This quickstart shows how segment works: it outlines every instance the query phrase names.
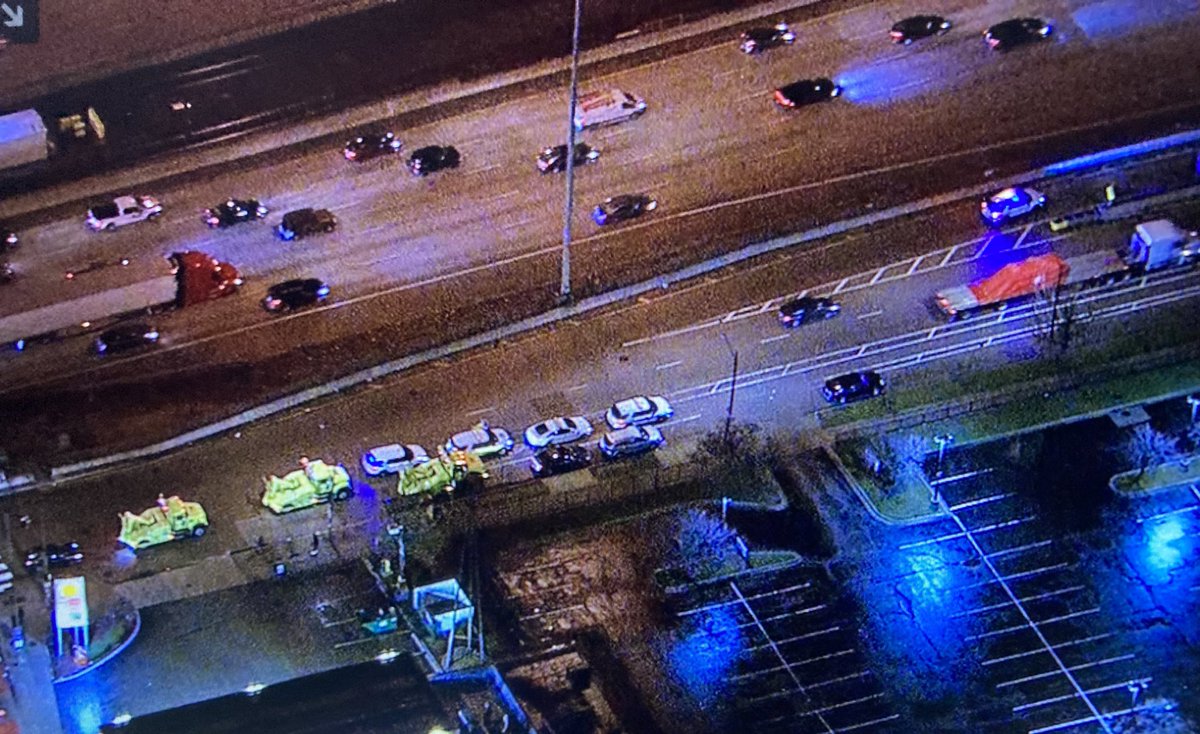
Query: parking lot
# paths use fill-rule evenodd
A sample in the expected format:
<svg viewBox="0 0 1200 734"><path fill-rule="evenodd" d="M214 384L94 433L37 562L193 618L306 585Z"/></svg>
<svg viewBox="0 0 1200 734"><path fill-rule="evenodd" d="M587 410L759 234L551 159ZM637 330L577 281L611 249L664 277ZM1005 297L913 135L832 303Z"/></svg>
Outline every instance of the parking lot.
<svg viewBox="0 0 1200 734"><path fill-rule="evenodd" d="M895 553L880 576L896 583L883 593L899 593L913 603L912 619L943 656L970 661L955 672L974 709L958 714L961 724L1007 731L1103 731L1101 717L1110 723L1146 715L1153 707L1191 707L1190 681L1195 665L1197 573L1194 568L1200 530L1200 490L1171 490L1149 497L1124 498L1085 479L1065 488L999 460L992 446L948 456L943 477L934 481L947 517L935 523L898 532Z"/></svg>

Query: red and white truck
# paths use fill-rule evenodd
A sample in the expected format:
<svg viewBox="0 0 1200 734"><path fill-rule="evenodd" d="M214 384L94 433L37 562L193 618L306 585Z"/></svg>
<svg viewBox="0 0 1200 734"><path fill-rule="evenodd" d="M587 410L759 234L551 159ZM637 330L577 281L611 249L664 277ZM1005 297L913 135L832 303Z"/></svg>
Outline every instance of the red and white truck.
<svg viewBox="0 0 1200 734"><path fill-rule="evenodd" d="M127 316L142 315L185 307L231 295L243 281L236 268L201 252L186 251L172 254L165 258L162 275L22 312L0 317L0 342L22 352L29 343L53 340L102 326Z"/></svg>
<svg viewBox="0 0 1200 734"><path fill-rule="evenodd" d="M1001 309L1030 298L1041 292L1051 292L1056 289L1077 290L1112 284L1133 276L1163 269L1191 265L1200 258L1200 240L1195 232L1188 232L1166 219L1137 224L1128 246L1119 252L1103 251L1065 258L1052 253L1030 257L1004 266L992 275L966 285L953 286L935 294L935 303L942 314L952 320L984 311Z"/></svg>

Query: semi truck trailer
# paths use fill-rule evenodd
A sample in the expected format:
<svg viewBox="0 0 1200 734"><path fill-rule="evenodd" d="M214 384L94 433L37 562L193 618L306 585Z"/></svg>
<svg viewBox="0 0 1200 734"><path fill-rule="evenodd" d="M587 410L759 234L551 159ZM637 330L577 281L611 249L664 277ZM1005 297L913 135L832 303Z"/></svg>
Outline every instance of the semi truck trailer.
<svg viewBox="0 0 1200 734"><path fill-rule="evenodd" d="M1109 285L1131 277L1158 270L1191 265L1197 261L1200 244L1196 233L1186 231L1166 219L1137 224L1127 246L1116 252L1103 251L1065 258L1053 253L1034 256L1006 265L991 275L966 285L954 286L935 293L935 303L941 314L952 320L984 311L1001 309L1028 299L1042 292L1052 292L1057 289L1076 290Z"/></svg>
<svg viewBox="0 0 1200 734"><path fill-rule="evenodd" d="M47 130L41 117L33 108L0 116L0 169L9 169L46 159L49 153Z"/></svg>
<svg viewBox="0 0 1200 734"><path fill-rule="evenodd" d="M165 260L162 275L23 312L0 317L0 343L22 351L30 344L42 341L51 341L98 327L127 316L144 315L194 305L226 296L235 292L242 281L237 269L202 252L187 251L170 254Z"/></svg>

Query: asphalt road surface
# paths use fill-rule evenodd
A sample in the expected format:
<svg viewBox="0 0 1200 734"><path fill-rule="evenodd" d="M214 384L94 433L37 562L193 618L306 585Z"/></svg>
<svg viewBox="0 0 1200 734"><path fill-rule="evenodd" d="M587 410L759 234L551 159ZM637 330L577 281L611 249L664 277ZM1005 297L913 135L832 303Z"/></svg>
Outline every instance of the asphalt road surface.
<svg viewBox="0 0 1200 734"><path fill-rule="evenodd" d="M106 126L103 146L59 136L60 155L11 179L0 175L0 191L66 180L135 163L148 156L228 140L283 122L347 108L356 104L450 80L463 80L570 54L572 14L557 3L540 0L423 2L374 4L370 9L310 22L344 8L297 8L289 30L171 62L129 71L20 102L17 107L36 107L48 121L94 108ZM633 4L605 0L589 3L580 38L585 49L597 46L622 33L672 24L748 3L731 0L663 0ZM204 28L210 15L227 11L216 27L244 23L227 31L236 37L247 35L287 9L266 5L257 19L241 8L231 13L219 3L185 9L154 8L158 22L123 11L116 14L123 23L107 24L98 35L119 48L112 25L128 34L156 40L179 25ZM62 23L53 22L43 35L61 44ZM124 53L105 48L101 60ZM194 29L183 37L207 35ZM99 45L94 37L81 50ZM846 2L828 2L830 8L842 7Z"/></svg>
<svg viewBox="0 0 1200 734"><path fill-rule="evenodd" d="M251 545L265 526L282 536L308 537L296 530L323 514L314 509L264 523L266 512L258 502L261 475L286 471L300 454L354 463L363 448L395 440L416 441L430 448L482 416L517 432L531 422L557 413L583 413L595 421L613 399L641 391L663 393L676 403L677 416L664 426L671 447L683 448L722 421L728 396L729 348L739 351L743 371L737 394L736 416L775 429L801 430L816 425L820 383L831 371L881 365L895 390L914 382L935 391L984 367L1038 352L1027 338L982 351L972 345L982 336L1003 337L1032 319L1020 309L942 329L926 309L927 295L941 287L972 278L986 258L1011 259L1013 247L1033 253L1050 244L1063 254L1116 245L1127 235L1127 224L1084 230L1080 238L1051 235L1043 225L981 236L969 201L960 220L950 211L879 229L852 241L863 252L886 242L913 255L887 269L843 273L831 283L810 282L822 253L791 253L770 265L746 269L607 313L604 318L569 324L457 360L381 382L348 398L263 423L158 460L63 484L49 492L14 496L0 503L0 511L35 518L31 529L13 529L18 548L45 538L78 538L88 555L84 570L114 582L181 567ZM1166 342L1187 333L1199 284L1193 270L1088 295L1087 308L1107 316L1089 328L1093 345L1133 330ZM111 551L118 510L144 508L164 489L204 503L213 519L212 532L201 539L133 555ZM768 304L794 291L799 283L821 292L838 290L846 311L838 319L782 333ZM359 481L355 498L335 508L338 524L378 516L380 500L391 492L392 479ZM928 231L957 229L973 235L934 253L924 247ZM493 466L497 483L525 475L526 449ZM922 354L922 367L903 366Z"/></svg>
<svg viewBox="0 0 1200 734"><path fill-rule="evenodd" d="M546 92L399 133L409 150L428 143L454 143L464 154L463 168L415 180L394 160L351 166L333 150L313 150L160 191L168 212L159 220L100 237L84 230L73 210L29 229L7 309L60 299L86 283L63 284L64 269L128 257L143 265L171 249L198 248L238 264L249 278L244 295L162 317L166 348L123 360L91 361L81 339L5 358L3 409L18 418L5 423L4 443L18 456L79 456L107 446L134 445L294 387L460 336L551 305L557 291L561 177L539 177L531 165L535 150L560 138L562 92ZM1063 3L1052 42L1001 56L983 47L976 32L995 16L979 2L955 15L958 30L926 44L895 48L881 35L891 18L914 9L904 2L851 10L798 26L799 43L755 59L742 56L730 42L585 82L584 89L618 86L646 96L651 110L640 120L584 135L603 152L599 162L580 173L573 267L577 296L643 278L738 247L742 243L945 190L1174 127L1192 116L1200 69L1171 59L1190 57L1196 13L1172 3L1126 16L1125 27L1104 26L1085 5ZM269 282L301 275L324 276L335 289L327 307L278 319L262 313L255 303ZM768 93L778 83L822 72L847 85L844 99L792 114L774 109ZM329 206L342 220L340 232L298 243L280 244L267 230L282 211L305 205ZM661 206L641 221L600 229L586 219L590 203L622 191L651 191ZM230 195L256 195L275 211L266 223L208 232L197 211ZM1171 73L1144 79L1123 72L1132 65L1154 65ZM839 269L842 256L831 250L817 269ZM868 262L886 262L894 247L870 250ZM56 450L64 431L71 446ZM136 389L139 400L118 399Z"/></svg>

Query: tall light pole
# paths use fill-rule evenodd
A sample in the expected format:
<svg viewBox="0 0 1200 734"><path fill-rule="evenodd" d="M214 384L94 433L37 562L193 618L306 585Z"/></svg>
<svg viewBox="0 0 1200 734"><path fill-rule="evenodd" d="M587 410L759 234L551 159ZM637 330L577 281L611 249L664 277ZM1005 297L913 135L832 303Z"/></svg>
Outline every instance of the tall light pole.
<svg viewBox="0 0 1200 734"><path fill-rule="evenodd" d="M566 157L566 187L563 230L561 264L560 301L565 304L571 300L570 246L572 234L572 227L576 132L575 120L577 105L580 28L581 22L582 0L575 0L572 41L572 55L569 112Z"/></svg>
<svg viewBox="0 0 1200 734"><path fill-rule="evenodd" d="M1191 411L1191 422L1195 423L1197 419L1197 414L1200 409L1200 395L1188 395L1186 399Z"/></svg>
<svg viewBox="0 0 1200 734"><path fill-rule="evenodd" d="M728 405L723 437L726 446L728 447L730 438L731 425L733 418L734 405L736 390L736 384L738 372L739 354L737 350L733 348L728 338L724 332L721 332L721 337L732 357L732 369L729 401Z"/></svg>
<svg viewBox="0 0 1200 734"><path fill-rule="evenodd" d="M935 435L934 440L938 446L938 459L936 472L939 479L943 473L942 463L947 446L954 442L954 436L948 433Z"/></svg>

